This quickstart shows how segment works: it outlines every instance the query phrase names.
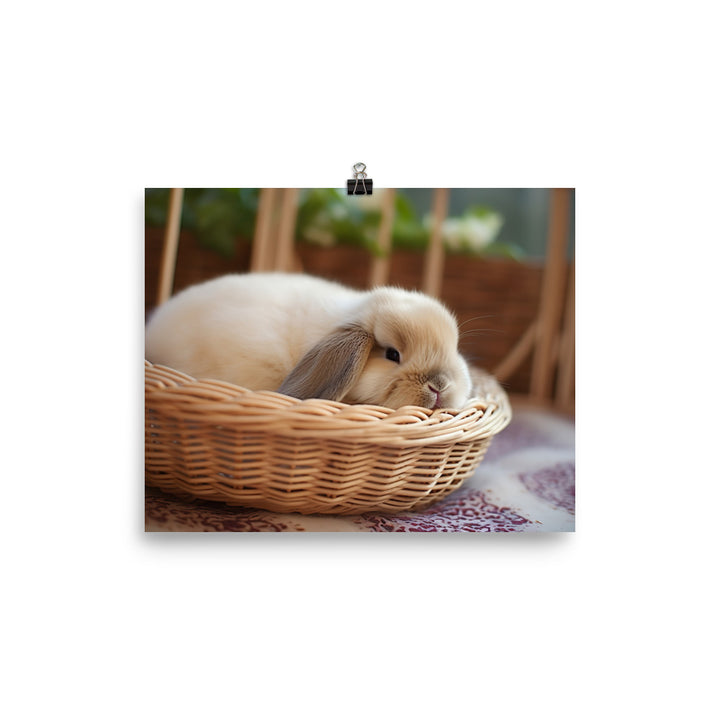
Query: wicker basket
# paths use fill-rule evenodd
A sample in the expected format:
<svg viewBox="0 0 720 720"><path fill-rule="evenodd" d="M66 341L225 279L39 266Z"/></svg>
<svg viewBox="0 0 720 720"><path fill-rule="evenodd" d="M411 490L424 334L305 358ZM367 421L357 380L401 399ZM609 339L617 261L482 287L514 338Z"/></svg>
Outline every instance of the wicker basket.
<svg viewBox="0 0 720 720"><path fill-rule="evenodd" d="M398 512L423 509L458 488L480 463L493 436L509 424L511 411L507 396L492 377L474 370L478 399L459 410L429 410L415 406L394 410L378 406L354 405L315 399L302 401L270 391L251 391L225 382L195 379L174 370L145 361L145 404L146 420L145 453L146 483L172 493L280 512L351 514L372 511Z"/></svg>

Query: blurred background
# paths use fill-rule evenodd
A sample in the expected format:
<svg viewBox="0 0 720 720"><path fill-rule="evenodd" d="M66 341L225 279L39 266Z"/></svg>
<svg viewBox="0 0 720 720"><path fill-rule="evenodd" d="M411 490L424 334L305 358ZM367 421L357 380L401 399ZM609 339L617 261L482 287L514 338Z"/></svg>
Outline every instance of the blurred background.
<svg viewBox="0 0 720 720"><path fill-rule="evenodd" d="M526 188L490 189L376 188L371 196L348 196L346 189L185 188L179 196L177 246L168 262L175 263L170 292L222 274L280 267L278 263L262 267L257 256L259 236L268 237L270 223L285 229L287 251L283 269L307 272L360 288L368 288L376 277L385 283L428 291L428 273L436 275L432 291L456 313L461 329L460 349L470 362L496 373L511 395L572 413L574 409L574 296L575 194L573 189ZM170 188L145 189L145 309L148 314L164 298L161 282L164 243L169 225Z"/></svg>

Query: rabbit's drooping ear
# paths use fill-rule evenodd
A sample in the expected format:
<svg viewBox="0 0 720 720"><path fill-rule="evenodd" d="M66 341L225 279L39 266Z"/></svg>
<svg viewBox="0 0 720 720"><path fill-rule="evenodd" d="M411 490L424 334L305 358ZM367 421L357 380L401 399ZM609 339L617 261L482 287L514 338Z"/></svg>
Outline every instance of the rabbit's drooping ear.
<svg viewBox="0 0 720 720"><path fill-rule="evenodd" d="M332 400L340 400L358 379L364 368L374 343L374 336L359 326L354 325L341 328L326 337L307 352L284 380L278 392L301 399L316 398Z"/></svg>

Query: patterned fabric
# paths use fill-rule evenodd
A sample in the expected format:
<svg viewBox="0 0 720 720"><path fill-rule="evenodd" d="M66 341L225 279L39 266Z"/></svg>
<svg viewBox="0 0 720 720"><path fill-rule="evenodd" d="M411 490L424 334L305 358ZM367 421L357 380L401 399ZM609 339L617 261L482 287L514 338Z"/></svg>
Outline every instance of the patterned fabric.
<svg viewBox="0 0 720 720"><path fill-rule="evenodd" d="M292 531L331 532L494 532L571 531L575 530L575 480L574 423L566 418L535 410L516 411L510 426L494 438L486 456L476 471L461 488L424 511L404 514L368 513L356 516L336 516L281 514L255 509L229 507L220 503L175 498L153 488L146 488L146 531L165 531L285 532Z"/></svg>
<svg viewBox="0 0 720 720"><path fill-rule="evenodd" d="M432 508L418 513L388 516L381 514L365 514L355 521L365 529L376 531L403 532L510 532L524 530L532 521L505 507L499 507L491 502L482 490L468 490L460 489L448 498L435 504Z"/></svg>

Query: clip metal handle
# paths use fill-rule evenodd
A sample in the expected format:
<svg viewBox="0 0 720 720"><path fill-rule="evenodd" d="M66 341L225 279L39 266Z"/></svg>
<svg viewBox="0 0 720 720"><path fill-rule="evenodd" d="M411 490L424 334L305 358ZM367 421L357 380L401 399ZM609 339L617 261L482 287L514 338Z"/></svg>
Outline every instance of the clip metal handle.
<svg viewBox="0 0 720 720"><path fill-rule="evenodd" d="M353 179L347 180L347 195L372 195L373 180L367 178L366 167L367 167L363 162L359 162L353 165L354 185L353 184ZM359 190L359 182L362 181L362 188Z"/></svg>

